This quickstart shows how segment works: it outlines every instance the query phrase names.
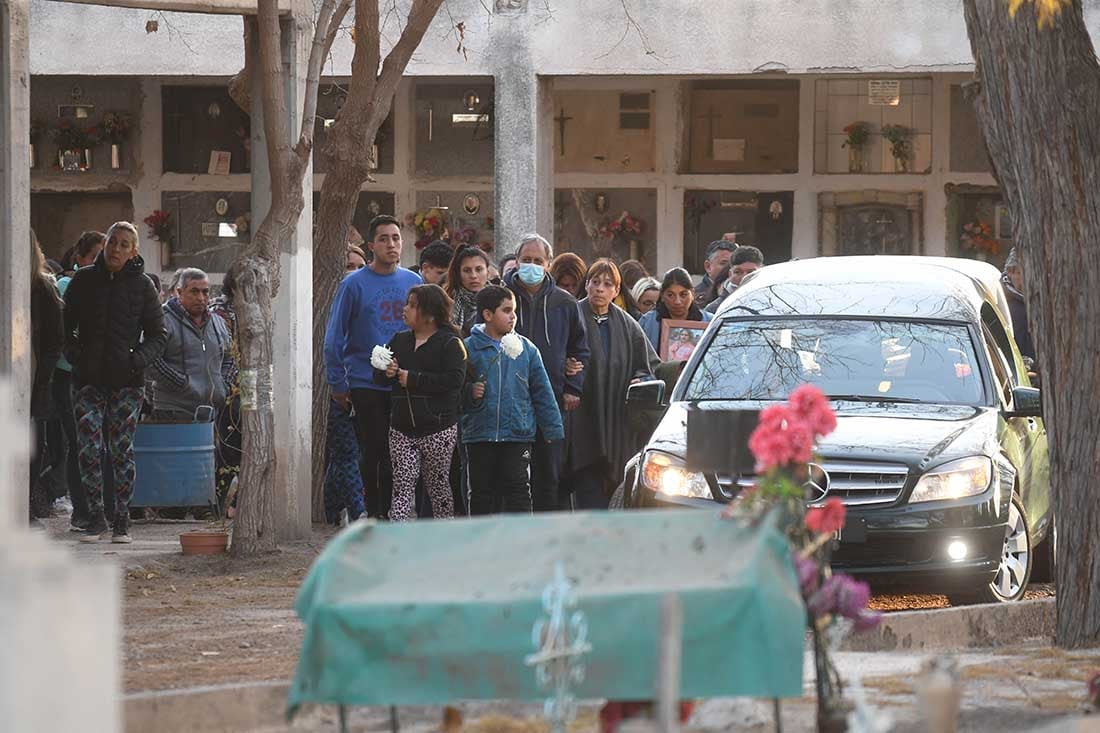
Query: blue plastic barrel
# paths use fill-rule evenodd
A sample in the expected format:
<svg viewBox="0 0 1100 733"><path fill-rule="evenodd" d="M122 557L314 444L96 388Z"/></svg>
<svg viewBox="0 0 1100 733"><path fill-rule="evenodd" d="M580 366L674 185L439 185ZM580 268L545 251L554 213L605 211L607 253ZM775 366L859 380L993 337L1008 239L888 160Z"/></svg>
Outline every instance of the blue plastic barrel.
<svg viewBox="0 0 1100 733"><path fill-rule="evenodd" d="M213 423L185 423L177 424L139 423L135 437L136 477L132 493L131 506L177 507L192 506L207 506L215 501L215 452Z"/></svg>

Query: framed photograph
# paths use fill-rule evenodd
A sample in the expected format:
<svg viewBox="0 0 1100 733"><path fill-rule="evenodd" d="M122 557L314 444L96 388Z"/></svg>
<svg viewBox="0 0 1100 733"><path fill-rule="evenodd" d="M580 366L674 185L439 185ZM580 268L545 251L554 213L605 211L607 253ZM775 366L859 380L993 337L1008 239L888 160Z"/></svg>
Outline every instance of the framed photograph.
<svg viewBox="0 0 1100 733"><path fill-rule="evenodd" d="M662 361L686 361L691 355L698 344L707 326L707 322L695 321L663 319L661 323L661 330L659 355Z"/></svg>
<svg viewBox="0 0 1100 733"><path fill-rule="evenodd" d="M463 200L463 209L467 215L473 216L479 212L481 207L480 197L477 194L471 193L465 196Z"/></svg>

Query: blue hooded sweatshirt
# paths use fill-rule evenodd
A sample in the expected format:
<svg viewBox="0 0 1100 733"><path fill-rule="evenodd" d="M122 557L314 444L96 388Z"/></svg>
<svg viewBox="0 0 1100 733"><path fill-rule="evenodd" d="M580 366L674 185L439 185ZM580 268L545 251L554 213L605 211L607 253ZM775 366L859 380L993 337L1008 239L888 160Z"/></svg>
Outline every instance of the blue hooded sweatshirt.
<svg viewBox="0 0 1100 733"><path fill-rule="evenodd" d="M324 345L324 355L327 380L334 393L347 393L350 389L363 388L389 392L389 384L376 382L374 370L370 362L373 349L378 345L386 345L398 332L406 329L402 315L408 292L412 287L422 284L421 276L400 266L393 273L382 275L376 273L368 266L348 275L341 283L334 299L327 327Z"/></svg>

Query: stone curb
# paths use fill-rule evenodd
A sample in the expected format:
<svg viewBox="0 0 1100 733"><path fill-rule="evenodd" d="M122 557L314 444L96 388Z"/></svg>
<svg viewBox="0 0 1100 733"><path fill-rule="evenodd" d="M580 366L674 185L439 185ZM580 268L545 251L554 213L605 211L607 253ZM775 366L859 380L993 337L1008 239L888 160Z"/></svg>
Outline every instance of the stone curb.
<svg viewBox="0 0 1100 733"><path fill-rule="evenodd" d="M128 733L201 731L205 733L216 731L246 731L269 726L273 727L285 724L285 709L290 687L289 682L278 681L189 688L128 694L123 697L123 710L124 730Z"/></svg>
<svg viewBox="0 0 1100 733"><path fill-rule="evenodd" d="M967 606L918 611L910 611L885 614L879 628L874 631L848 636L840 650L859 652L983 648L1017 644L1024 640L1041 638L1048 639L1054 635L1056 623L1055 598L1049 598L1015 603Z"/></svg>

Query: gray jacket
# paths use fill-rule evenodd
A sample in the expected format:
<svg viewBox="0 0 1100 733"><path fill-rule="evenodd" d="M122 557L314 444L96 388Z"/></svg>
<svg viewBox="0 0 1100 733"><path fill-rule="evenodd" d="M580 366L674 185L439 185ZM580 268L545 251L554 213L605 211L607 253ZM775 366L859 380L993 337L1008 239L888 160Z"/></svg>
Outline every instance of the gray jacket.
<svg viewBox="0 0 1100 733"><path fill-rule="evenodd" d="M227 378L233 366L230 335L223 319L209 312L202 327L197 327L176 298L163 305L165 326L168 336L165 348L160 358L153 362L155 387L154 412L180 413L181 420L193 416L197 407L210 404L217 412L224 406L227 394Z"/></svg>

